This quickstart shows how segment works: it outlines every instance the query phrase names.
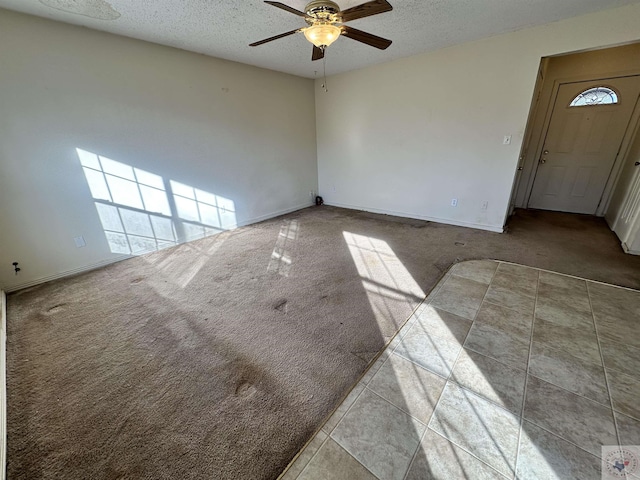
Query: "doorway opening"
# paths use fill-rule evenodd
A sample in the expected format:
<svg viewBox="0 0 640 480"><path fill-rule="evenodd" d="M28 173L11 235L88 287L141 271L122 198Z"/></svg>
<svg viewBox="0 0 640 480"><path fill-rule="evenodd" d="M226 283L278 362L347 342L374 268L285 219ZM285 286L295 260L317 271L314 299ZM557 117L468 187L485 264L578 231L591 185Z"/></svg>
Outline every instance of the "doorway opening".
<svg viewBox="0 0 640 480"><path fill-rule="evenodd" d="M640 168L634 168L640 152L640 43L545 58L541 60L535 92L515 183L511 206L515 208L547 210L592 215L604 217L612 230L616 231L619 214L634 193L629 191L635 177L640 177ZM633 219L640 224L640 206Z"/></svg>
<svg viewBox="0 0 640 480"><path fill-rule="evenodd" d="M640 91L640 75L559 84L558 90L547 129L528 201L529 208L596 215L602 199L624 137L629 125Z"/></svg>

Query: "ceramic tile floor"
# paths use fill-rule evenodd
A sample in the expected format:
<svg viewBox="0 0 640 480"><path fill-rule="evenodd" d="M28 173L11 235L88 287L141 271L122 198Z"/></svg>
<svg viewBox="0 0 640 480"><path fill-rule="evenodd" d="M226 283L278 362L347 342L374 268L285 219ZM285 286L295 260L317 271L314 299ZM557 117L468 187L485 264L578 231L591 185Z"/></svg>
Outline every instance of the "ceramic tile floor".
<svg viewBox="0 0 640 480"><path fill-rule="evenodd" d="M338 479L405 480L424 479L593 479L610 478L601 475L601 445L640 445L640 292L507 263L488 261L470 261L455 265L418 309L317 434L283 474L281 480Z"/></svg>

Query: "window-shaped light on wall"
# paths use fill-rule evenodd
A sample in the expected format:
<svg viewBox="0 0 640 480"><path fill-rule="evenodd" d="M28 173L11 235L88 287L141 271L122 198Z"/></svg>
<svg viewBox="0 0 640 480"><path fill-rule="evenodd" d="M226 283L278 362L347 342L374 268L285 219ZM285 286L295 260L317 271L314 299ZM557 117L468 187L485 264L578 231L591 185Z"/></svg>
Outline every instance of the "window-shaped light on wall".
<svg viewBox="0 0 640 480"><path fill-rule="evenodd" d="M228 229L236 227L235 208L234 202L230 200L172 180L171 179L170 184L175 204L179 218L188 221L195 222L221 229Z"/></svg>
<svg viewBox="0 0 640 480"><path fill-rule="evenodd" d="M601 86L599 87L591 88L582 92L575 97L569 107L575 107L599 105L615 104L619 103L617 93L608 87Z"/></svg>
<svg viewBox="0 0 640 480"><path fill-rule="evenodd" d="M235 206L232 200L171 180L165 179L159 175L77 148L77 152L107 240L112 253L136 255L157 250L180 243L205 237L236 227Z"/></svg>
<svg viewBox="0 0 640 480"><path fill-rule="evenodd" d="M121 254L138 254L158 250L178 243L163 178L154 174L78 148L76 150L97 209L111 252Z"/></svg>

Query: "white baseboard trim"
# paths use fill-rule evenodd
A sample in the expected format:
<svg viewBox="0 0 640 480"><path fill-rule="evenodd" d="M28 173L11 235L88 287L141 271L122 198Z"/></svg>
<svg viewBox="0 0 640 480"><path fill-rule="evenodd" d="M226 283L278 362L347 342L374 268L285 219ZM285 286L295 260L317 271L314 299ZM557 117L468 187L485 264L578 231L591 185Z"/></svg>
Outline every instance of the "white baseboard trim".
<svg viewBox="0 0 640 480"><path fill-rule="evenodd" d="M4 288L7 294L22 289L31 287L61 278L70 276L94 270L132 257L131 255L119 255L119 256L73 269L62 272L52 275L40 278L27 282Z"/></svg>
<svg viewBox="0 0 640 480"><path fill-rule="evenodd" d="M6 292L9 293L26 288L32 287L44 283L66 277L90 271L134 257L150 253L156 250L145 252L141 252L136 255L120 255L104 260L73 269L51 275L8 287L4 287ZM239 223L224 231L230 231L237 228L257 223L266 220L290 213L312 206L312 203L300 205L249 219ZM198 236L187 240L187 242L201 239L202 237Z"/></svg>
<svg viewBox="0 0 640 480"><path fill-rule="evenodd" d="M504 233L504 227L497 227L489 225L479 224L454 220L450 219L445 219L402 212L365 207L351 205L325 201L325 204L331 206L368 212L395 216L422 220L451 225L477 229L499 233Z"/></svg>
<svg viewBox="0 0 640 480"><path fill-rule="evenodd" d="M236 227L241 227L256 223L290 213L310 207L316 204L313 203L306 203L289 208L252 218L252 219L241 222L236 225Z"/></svg>
<svg viewBox="0 0 640 480"><path fill-rule="evenodd" d="M4 291L0 290L0 316L1 320L0 329L0 480L4 480L6 477L7 427L7 409L6 370L6 296Z"/></svg>
<svg viewBox="0 0 640 480"><path fill-rule="evenodd" d="M626 242L622 242L622 248L625 253L633 255L640 255L640 251L633 250L629 249L628 244L627 246Z"/></svg>

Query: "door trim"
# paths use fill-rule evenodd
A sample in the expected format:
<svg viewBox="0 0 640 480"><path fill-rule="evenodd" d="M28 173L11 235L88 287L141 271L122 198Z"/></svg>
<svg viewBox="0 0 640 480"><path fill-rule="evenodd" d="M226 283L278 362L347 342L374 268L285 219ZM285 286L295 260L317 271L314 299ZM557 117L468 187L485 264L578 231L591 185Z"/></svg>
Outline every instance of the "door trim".
<svg viewBox="0 0 640 480"><path fill-rule="evenodd" d="M620 177L621 173L630 153L630 150L635 141L640 129L640 96L637 100L624 136L616 159L612 168L611 174L606 186L599 206L598 211L602 210L600 216L604 216L608 209L616 187Z"/></svg>
<svg viewBox="0 0 640 480"><path fill-rule="evenodd" d="M635 103L629 124L627 126L620 146L598 205L595 216L604 216L609 204L623 164L636 132L640 118L640 96ZM633 74L590 76L584 75L577 77L558 79L554 81L552 92L549 103L546 108L542 132L536 146L533 159L540 159L548 134L554 109L556 105L559 90L562 85L591 81L596 82L600 81L605 82L613 79L633 77L640 77L638 73ZM528 179L525 195L525 208L529 208L533 188L540 164L535 160Z"/></svg>
<svg viewBox="0 0 640 480"><path fill-rule="evenodd" d="M538 166L538 161L543 150L560 85L568 83L577 83L587 81L604 81L611 79L640 76L640 71L636 68L624 70L611 71L599 74L585 74L546 80L537 82L525 132L525 142L521 148L517 171L514 174L514 185L510 204L510 208L528 208L530 198ZM634 128L640 128L640 101L634 108L629 126L636 126L627 129L609 179L599 205L596 215L603 216L607 209L616 186L622 166L628 154L635 132ZM540 69L547 75L544 62L548 58L542 58ZM552 87L550 88L543 86L547 80Z"/></svg>

